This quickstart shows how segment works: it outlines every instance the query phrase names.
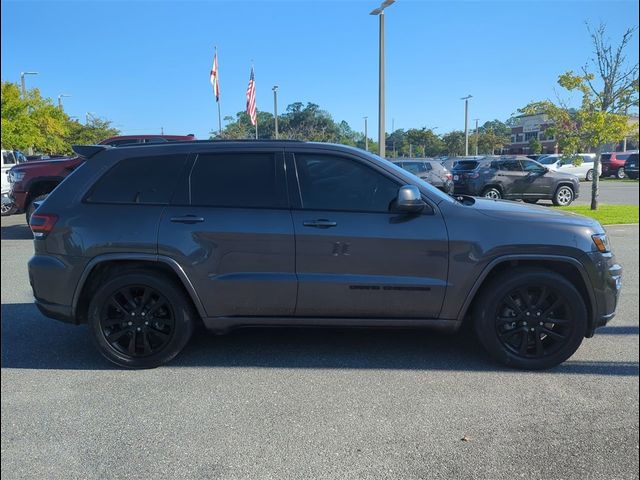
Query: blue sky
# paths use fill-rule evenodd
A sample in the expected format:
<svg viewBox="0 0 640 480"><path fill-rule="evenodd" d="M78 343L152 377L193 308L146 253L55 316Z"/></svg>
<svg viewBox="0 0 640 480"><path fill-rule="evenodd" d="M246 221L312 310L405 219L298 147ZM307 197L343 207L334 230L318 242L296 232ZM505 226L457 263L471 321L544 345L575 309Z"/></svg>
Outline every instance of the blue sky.
<svg viewBox="0 0 640 480"><path fill-rule="evenodd" d="M251 61L255 67L258 109L273 111L272 85L279 85L279 111L294 101L317 103L337 120L346 120L356 130L363 131L363 116L369 116L370 137L376 132L378 28L377 18L368 14L380 1L180 1L89 1L79 2L2 0L1 76L3 81L18 81L21 71L39 71L39 76L27 77L27 86L40 88L44 95L55 99L62 93L73 95L64 99L66 113L84 120L86 111L112 120L123 133L150 133L195 134L199 138L208 138L208 132L217 128L216 107L208 77L215 45L219 50L222 115L227 116L243 110ZM387 85L387 128L434 127L437 133L463 128L463 103L459 98L471 93L470 118L504 120L529 101L556 97L556 76L568 69L578 69L591 57L591 46L585 24L606 23L613 38L618 39L624 29L638 24L638 1L459 1L399 0L386 11ZM637 42L629 60L638 61Z"/></svg>

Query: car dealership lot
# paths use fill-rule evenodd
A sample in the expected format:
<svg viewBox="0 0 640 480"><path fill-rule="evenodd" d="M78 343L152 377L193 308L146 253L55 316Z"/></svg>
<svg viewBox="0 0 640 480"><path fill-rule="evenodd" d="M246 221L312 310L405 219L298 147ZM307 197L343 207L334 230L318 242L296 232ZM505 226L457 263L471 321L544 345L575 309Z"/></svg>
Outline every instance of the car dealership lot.
<svg viewBox="0 0 640 480"><path fill-rule="evenodd" d="M33 306L25 266L33 248L21 215L2 219L2 475L17 478L221 478L635 478L638 470L638 226L608 227L615 252L625 267L624 287L618 316L594 338L586 341L573 358L554 370L536 373L508 370L492 362L469 335L448 336L426 331L412 331L259 329L238 331L227 336L200 335L168 366L146 371L125 371L111 367L92 346L86 326L75 327L44 318Z"/></svg>

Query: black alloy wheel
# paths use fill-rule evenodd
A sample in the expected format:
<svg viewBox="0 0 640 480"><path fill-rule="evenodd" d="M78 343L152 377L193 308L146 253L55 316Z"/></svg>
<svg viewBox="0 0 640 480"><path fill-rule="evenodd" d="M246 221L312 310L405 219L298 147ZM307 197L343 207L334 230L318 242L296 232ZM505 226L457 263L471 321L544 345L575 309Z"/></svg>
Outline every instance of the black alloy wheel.
<svg viewBox="0 0 640 480"><path fill-rule="evenodd" d="M484 347L495 359L511 367L533 370L551 368L563 362L575 353L586 335L588 324L588 310L585 300L570 280L556 272L542 268L516 267L505 271L491 279L478 294L473 313L476 334Z"/></svg>
<svg viewBox="0 0 640 480"><path fill-rule="evenodd" d="M168 273L143 267L129 267L127 268L114 268L110 277L106 279L92 295L88 310L88 322L92 328L93 338L101 354L116 365L129 368L154 368L171 360L186 346L192 334L197 315L192 302L178 279Z"/></svg>
<svg viewBox="0 0 640 480"><path fill-rule="evenodd" d="M113 293L102 309L100 320L101 331L108 344L117 351L132 357L143 357L157 353L167 346L175 330L175 315L172 307L164 296L149 286L139 285L133 285L124 287Z"/></svg>
<svg viewBox="0 0 640 480"><path fill-rule="evenodd" d="M495 326L498 337L503 346L514 355L524 358L543 358L556 352L564 345L571 335L574 322L571 317L571 311L568 307L567 300L553 290L544 285L537 286L524 286L510 292L504 296L495 313Z"/></svg>

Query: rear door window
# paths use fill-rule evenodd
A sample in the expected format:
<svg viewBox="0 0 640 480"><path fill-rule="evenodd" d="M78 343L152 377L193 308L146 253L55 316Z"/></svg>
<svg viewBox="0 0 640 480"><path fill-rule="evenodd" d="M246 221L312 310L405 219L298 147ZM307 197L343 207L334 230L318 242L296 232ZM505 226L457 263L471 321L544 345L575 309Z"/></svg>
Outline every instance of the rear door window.
<svg viewBox="0 0 640 480"><path fill-rule="evenodd" d="M271 153L220 153L218 154L202 154L198 155L190 176L191 196L191 204L199 206L251 208L288 208L282 156Z"/></svg>
<svg viewBox="0 0 640 480"><path fill-rule="evenodd" d="M522 172L522 168L521 163L519 160L504 160L499 163L500 170L514 172Z"/></svg>
<svg viewBox="0 0 640 480"><path fill-rule="evenodd" d="M127 158L119 162L98 180L85 200L94 203L145 204L169 204L178 179L186 163L186 155L162 155L156 156Z"/></svg>

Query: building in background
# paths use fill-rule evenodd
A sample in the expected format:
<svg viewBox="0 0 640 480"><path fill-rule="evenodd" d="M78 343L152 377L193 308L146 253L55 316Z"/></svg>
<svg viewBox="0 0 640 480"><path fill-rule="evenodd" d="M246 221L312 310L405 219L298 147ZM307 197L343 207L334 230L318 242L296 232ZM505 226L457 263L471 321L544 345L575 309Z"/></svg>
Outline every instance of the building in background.
<svg viewBox="0 0 640 480"><path fill-rule="evenodd" d="M530 153L530 140L537 139L542 146L542 153L546 153L550 154L557 153L557 143L553 135L546 134L545 130L554 123L544 114L537 114L535 115L522 115L515 117L515 123L511 128L511 142L507 148L507 153L512 154L526 154Z"/></svg>

